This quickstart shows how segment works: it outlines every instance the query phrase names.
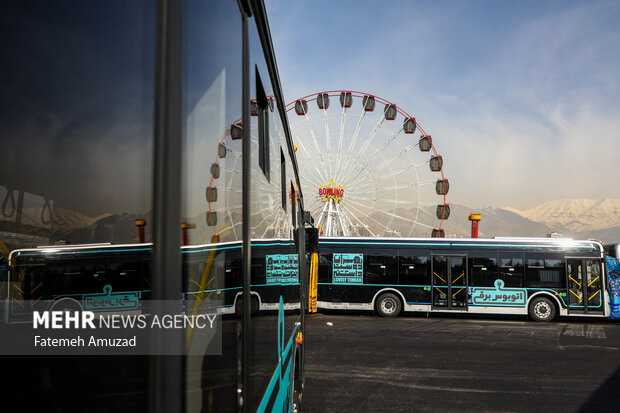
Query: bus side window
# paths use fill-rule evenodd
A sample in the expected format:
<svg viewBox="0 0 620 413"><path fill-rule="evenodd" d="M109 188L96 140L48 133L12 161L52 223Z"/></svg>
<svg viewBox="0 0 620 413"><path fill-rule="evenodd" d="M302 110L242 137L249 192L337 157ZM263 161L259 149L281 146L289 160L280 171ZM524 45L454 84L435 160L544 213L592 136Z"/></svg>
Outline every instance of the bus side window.
<svg viewBox="0 0 620 413"><path fill-rule="evenodd" d="M263 285L268 283L267 274L267 266L266 261L267 259L265 255L264 250L256 248L252 250L251 263L251 274L250 285ZM239 286L243 286L243 279L242 275L239 277ZM277 280L273 273L270 272L270 278L272 280ZM277 254L281 254L281 251L276 250L272 251ZM240 273L242 274L242 270ZM273 276L275 278L271 278Z"/></svg>
<svg viewBox="0 0 620 413"><path fill-rule="evenodd" d="M195 258L189 254L184 254L183 270L183 274L185 289L186 292L195 292L199 290L201 279L201 275L205 266L205 262L200 260L195 260ZM189 259L191 256L192 260Z"/></svg>
<svg viewBox="0 0 620 413"><path fill-rule="evenodd" d="M92 292L92 288L88 288L89 284L83 280L82 260L58 260L58 263L53 260L49 260L45 268L44 283L45 297L51 300L57 296L69 294L78 294Z"/></svg>
<svg viewBox="0 0 620 413"><path fill-rule="evenodd" d="M477 287L494 287L494 283L498 276L497 271L497 255L493 253L481 251L477 256L470 256L475 254L470 253L469 262L469 275L470 279L469 285Z"/></svg>
<svg viewBox="0 0 620 413"><path fill-rule="evenodd" d="M333 254L329 253L326 254L322 252L319 256L318 281L320 283L329 283L331 282L333 258Z"/></svg>
<svg viewBox="0 0 620 413"><path fill-rule="evenodd" d="M504 282L504 287L522 287L525 285L524 276L523 253L511 253L508 252L504 253L499 253L499 276Z"/></svg>
<svg viewBox="0 0 620 413"><path fill-rule="evenodd" d="M243 282L242 278L241 265L241 261L239 251L236 250L232 251L225 251L226 256L225 273L225 280L226 286L242 286Z"/></svg>
<svg viewBox="0 0 620 413"><path fill-rule="evenodd" d="M368 284L380 284L393 285L397 284L398 278L398 273L397 258L393 253L393 251L383 250L369 250L366 256L366 277L365 282Z"/></svg>
<svg viewBox="0 0 620 413"><path fill-rule="evenodd" d="M141 289L141 282L140 259L140 255L113 256L109 261L109 267L108 276L106 282L111 285L114 291L136 291Z"/></svg>
<svg viewBox="0 0 620 413"><path fill-rule="evenodd" d="M429 258L428 256L420 256L412 255L405 251L399 251L399 285L431 285Z"/></svg>
<svg viewBox="0 0 620 413"><path fill-rule="evenodd" d="M548 254L526 254L527 262L526 275L527 287L552 288L566 288L566 279L564 275L564 262L559 255L558 257Z"/></svg>
<svg viewBox="0 0 620 413"><path fill-rule="evenodd" d="M564 275L564 259L551 258L553 259L544 259L545 267L544 271L541 271L540 274L543 285L553 288L566 288L566 279Z"/></svg>
<svg viewBox="0 0 620 413"><path fill-rule="evenodd" d="M43 283L43 275L44 267L39 266L29 267L24 267L25 271L25 276L23 288L23 300L36 300L39 298L43 298L44 292Z"/></svg>

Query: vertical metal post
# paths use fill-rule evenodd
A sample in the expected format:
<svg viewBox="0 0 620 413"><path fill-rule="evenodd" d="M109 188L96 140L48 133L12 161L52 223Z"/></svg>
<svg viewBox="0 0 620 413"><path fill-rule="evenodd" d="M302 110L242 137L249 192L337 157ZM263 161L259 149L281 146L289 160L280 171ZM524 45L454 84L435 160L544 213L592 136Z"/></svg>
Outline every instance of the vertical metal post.
<svg viewBox="0 0 620 413"><path fill-rule="evenodd" d="M242 153L242 204L243 210L242 214L243 220L242 226L243 248L243 304L242 355L241 359L242 367L242 402L241 411L245 412L249 411L250 390L249 375L251 332L250 334L251 300L250 290L251 274L251 245L250 232L251 224L250 220L251 168L250 103L250 60L248 26L248 15L243 12L243 56L242 60L243 74L242 108L243 130Z"/></svg>
<svg viewBox="0 0 620 413"><path fill-rule="evenodd" d="M181 295L182 273L180 242L181 190L182 116L182 28L183 0L158 0L156 62L153 189L153 215L152 300L179 300ZM158 413L183 411L182 389L183 383L183 355L167 356L156 355L151 357L150 372L150 390L149 411ZM163 350L180 354L183 348L182 334L164 337L153 331L153 349L161 354Z"/></svg>

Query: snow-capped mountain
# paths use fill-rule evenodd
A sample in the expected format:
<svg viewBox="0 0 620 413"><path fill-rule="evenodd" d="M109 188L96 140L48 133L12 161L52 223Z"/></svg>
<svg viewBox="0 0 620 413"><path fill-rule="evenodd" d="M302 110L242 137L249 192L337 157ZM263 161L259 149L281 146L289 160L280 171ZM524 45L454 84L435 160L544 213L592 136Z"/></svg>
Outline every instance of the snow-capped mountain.
<svg viewBox="0 0 620 413"><path fill-rule="evenodd" d="M476 209L452 203L450 218L442 223L446 236L469 237L471 233L471 224L468 220L469 213L476 212L482 215L479 230L479 237L511 236L516 237L544 237L553 232L561 233L566 237L577 239L597 239L605 243L620 243L620 200L614 199L595 200L583 199L550 201L526 210L519 210L508 207L499 208L491 207ZM0 230L2 237L10 248L27 247L62 241L72 244L98 242L126 243L137 242L138 233L135 224L135 218L146 218L148 223L152 221L151 213L137 213L107 214L96 217L87 217L72 211L57 208L49 225L42 227L31 226L30 234L34 240L11 237L12 233L23 234L23 229L15 224L0 220ZM399 216L411 219L418 219L422 222L434 222L436 206L425 206L419 212L414 208L400 208L396 212ZM208 243L211 237L203 216L193 218L198 226L192 234L192 240L201 243ZM427 226L420 226L419 231L409 235L423 238L431 235ZM40 216L30 210L23 215L32 222ZM370 216L379 222L385 217L377 212ZM410 228L392 228L406 235ZM148 225L146 235L149 240L152 226Z"/></svg>
<svg viewBox="0 0 620 413"><path fill-rule="evenodd" d="M614 227L620 226L620 199L605 199L601 200L583 199L575 199L573 200L561 200L549 201L532 208L525 210L519 210L507 207L503 208L519 215L532 221L545 224L553 228L556 227L563 231L567 231L577 233L602 230Z"/></svg>

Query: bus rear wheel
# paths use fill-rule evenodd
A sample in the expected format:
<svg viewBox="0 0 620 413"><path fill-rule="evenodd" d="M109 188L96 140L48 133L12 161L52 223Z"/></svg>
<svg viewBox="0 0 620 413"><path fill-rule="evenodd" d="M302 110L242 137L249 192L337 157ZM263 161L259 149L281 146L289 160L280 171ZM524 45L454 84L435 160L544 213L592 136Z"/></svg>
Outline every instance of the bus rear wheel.
<svg viewBox="0 0 620 413"><path fill-rule="evenodd" d="M53 303L52 308L51 306L51 311L74 312L82 312L82 307L81 303L74 299L65 297Z"/></svg>
<svg viewBox="0 0 620 413"><path fill-rule="evenodd" d="M538 297L533 300L530 304L529 309L529 313L531 317L534 321L545 322L551 321L555 318L556 312L555 306L551 300L545 297Z"/></svg>
<svg viewBox="0 0 620 413"><path fill-rule="evenodd" d="M401 302L399 298L394 294L390 293L384 293L378 298L376 306L377 311L380 316L385 317L396 317L400 312L402 308Z"/></svg>
<svg viewBox="0 0 620 413"><path fill-rule="evenodd" d="M235 307L235 313L237 317L243 317L243 297L239 297L236 302ZM258 298L254 295L252 295L251 298L251 315L255 315L259 310L259 306L260 306Z"/></svg>

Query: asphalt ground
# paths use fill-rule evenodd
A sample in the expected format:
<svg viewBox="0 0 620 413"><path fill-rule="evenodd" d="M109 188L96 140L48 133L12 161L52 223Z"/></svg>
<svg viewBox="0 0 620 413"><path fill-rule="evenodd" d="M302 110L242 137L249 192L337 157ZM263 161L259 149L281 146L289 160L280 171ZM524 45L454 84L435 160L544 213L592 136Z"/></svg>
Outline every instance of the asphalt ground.
<svg viewBox="0 0 620 413"><path fill-rule="evenodd" d="M605 320L564 319L548 323L538 323L520 318L473 317L461 315L408 315L390 319L364 314L319 314L306 319L306 341L305 384L301 412L612 412L620 412L620 322Z"/></svg>

